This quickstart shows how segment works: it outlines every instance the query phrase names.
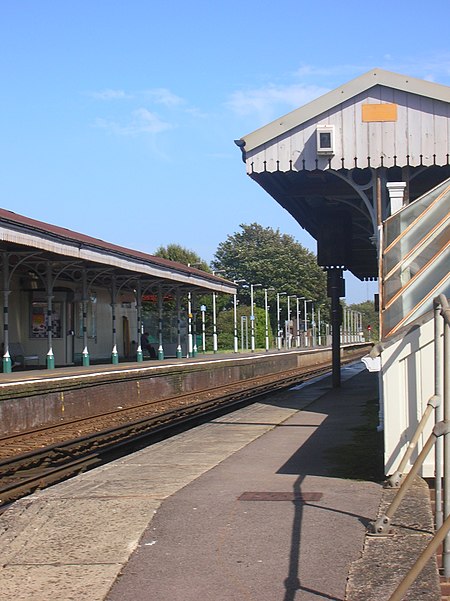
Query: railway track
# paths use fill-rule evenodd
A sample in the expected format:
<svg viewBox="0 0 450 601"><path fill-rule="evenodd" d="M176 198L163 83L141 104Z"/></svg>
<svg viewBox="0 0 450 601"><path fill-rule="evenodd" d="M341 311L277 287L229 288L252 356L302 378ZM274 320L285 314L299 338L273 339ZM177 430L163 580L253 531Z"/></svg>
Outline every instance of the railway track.
<svg viewBox="0 0 450 601"><path fill-rule="evenodd" d="M243 405L271 392L292 386L330 371L330 367L327 363L306 368L302 368L247 380L243 382L182 395L155 402L150 402L89 417L7 436L0 439L0 507L37 490L58 482L173 434Z"/></svg>

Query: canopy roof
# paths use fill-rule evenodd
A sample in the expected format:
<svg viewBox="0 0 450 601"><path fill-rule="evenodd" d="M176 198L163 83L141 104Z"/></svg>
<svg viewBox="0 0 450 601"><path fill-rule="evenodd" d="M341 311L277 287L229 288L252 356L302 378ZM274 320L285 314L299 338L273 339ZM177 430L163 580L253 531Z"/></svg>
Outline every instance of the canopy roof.
<svg viewBox="0 0 450 601"><path fill-rule="evenodd" d="M378 277L378 226L391 214L390 201L386 186L387 182L406 182L405 203L412 202L422 194L450 176L450 87L378 69L374 69L253 132L235 141L242 152L248 175L260 185L282 206L318 241L326 230L333 233L333 222L346 222L345 245L349 247L344 263L340 258L335 266L343 266L360 279L374 279ZM329 148L321 148L321 133L328 134Z"/></svg>
<svg viewBox="0 0 450 601"><path fill-rule="evenodd" d="M0 209L0 250L11 252L40 251L40 255L48 259L72 259L86 266L107 266L118 271L124 272L165 284L181 284L191 288L198 288L231 294L235 292L234 284L222 278L192 267L106 242L71 230L29 218L4 209Z"/></svg>

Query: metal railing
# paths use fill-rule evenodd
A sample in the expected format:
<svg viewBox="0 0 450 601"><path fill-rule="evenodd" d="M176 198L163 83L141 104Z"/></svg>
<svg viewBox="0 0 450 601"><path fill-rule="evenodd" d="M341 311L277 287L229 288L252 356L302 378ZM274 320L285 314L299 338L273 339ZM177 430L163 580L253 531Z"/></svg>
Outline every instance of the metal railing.
<svg viewBox="0 0 450 601"><path fill-rule="evenodd" d="M389 528L392 518L430 451L435 446L436 533L433 538L388 601L400 601L443 541L442 561L444 577L450 577L450 500L450 307L446 297L442 294L434 299L435 367L435 393L429 400L425 411L398 468L388 481L388 485L398 487L398 491L387 510L372 525L374 535L385 535ZM403 480L403 472L433 410L435 410L435 426L407 475ZM379 353L382 349L378 347L374 352Z"/></svg>

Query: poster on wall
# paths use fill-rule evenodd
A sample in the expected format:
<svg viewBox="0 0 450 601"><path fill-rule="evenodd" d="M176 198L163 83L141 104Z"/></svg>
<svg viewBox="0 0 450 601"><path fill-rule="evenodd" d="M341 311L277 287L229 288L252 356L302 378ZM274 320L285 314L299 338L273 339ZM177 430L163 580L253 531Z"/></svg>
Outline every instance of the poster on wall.
<svg viewBox="0 0 450 601"><path fill-rule="evenodd" d="M47 338L47 304L43 302L32 302L31 311L31 338ZM51 330L53 338L61 338L62 326L62 320L61 316L62 306L62 302L55 302L52 307L51 326Z"/></svg>

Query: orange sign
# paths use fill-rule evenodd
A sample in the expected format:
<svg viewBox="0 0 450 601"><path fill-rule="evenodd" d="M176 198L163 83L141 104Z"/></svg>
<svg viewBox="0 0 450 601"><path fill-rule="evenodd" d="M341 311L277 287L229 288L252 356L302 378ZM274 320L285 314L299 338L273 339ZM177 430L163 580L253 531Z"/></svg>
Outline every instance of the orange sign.
<svg viewBox="0 0 450 601"><path fill-rule="evenodd" d="M397 121L397 104L384 103L382 104L362 104L362 122L393 122Z"/></svg>

